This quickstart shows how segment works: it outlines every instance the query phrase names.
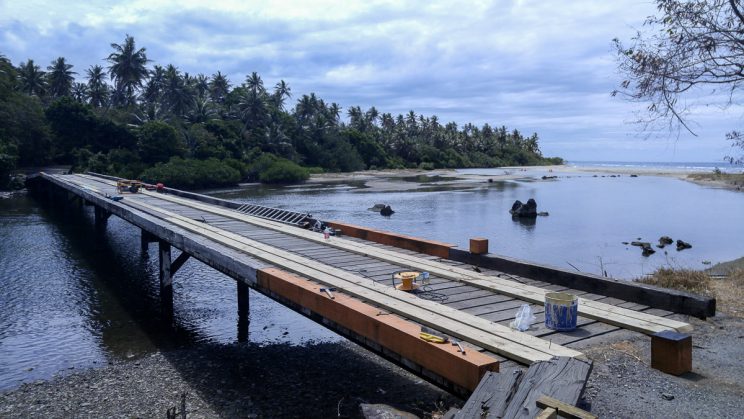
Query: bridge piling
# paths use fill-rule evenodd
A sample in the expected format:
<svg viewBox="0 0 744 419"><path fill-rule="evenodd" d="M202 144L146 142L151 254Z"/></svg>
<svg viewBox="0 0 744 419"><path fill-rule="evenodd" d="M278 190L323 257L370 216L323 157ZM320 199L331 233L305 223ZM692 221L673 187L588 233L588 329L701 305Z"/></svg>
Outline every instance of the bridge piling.
<svg viewBox="0 0 744 419"><path fill-rule="evenodd" d="M110 217L111 213L100 207L96 206L94 210L95 222L96 227L102 228L106 226L108 218Z"/></svg>
<svg viewBox="0 0 744 419"><path fill-rule="evenodd" d="M237 292L238 314L238 342L245 342L248 340L249 322L250 322L249 317L250 310L249 309L249 286L245 283L239 280L237 281Z"/></svg>
<svg viewBox="0 0 744 419"><path fill-rule="evenodd" d="M143 253L147 253L149 247L149 243L159 241L152 234L143 229L141 229L141 236L140 238L141 250Z"/></svg>
<svg viewBox="0 0 744 419"><path fill-rule="evenodd" d="M172 283L171 260L171 245L167 242L163 241L159 241L159 276L160 290L161 308L166 316L171 317L173 310L173 290Z"/></svg>

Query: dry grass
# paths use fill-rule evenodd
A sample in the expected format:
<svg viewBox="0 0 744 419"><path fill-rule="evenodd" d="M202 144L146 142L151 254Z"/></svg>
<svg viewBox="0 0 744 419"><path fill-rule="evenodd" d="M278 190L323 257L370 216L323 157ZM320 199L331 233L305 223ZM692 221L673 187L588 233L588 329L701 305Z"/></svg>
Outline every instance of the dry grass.
<svg viewBox="0 0 744 419"><path fill-rule="evenodd" d="M715 297L712 281L713 281L707 273L701 271L682 269L660 268L651 275L651 276L639 279L638 282L668 288Z"/></svg>
<svg viewBox="0 0 744 419"><path fill-rule="evenodd" d="M739 269L731 270L725 279L720 279L712 280L712 287L717 297L717 309L722 312L737 317L744 317L744 269L740 268Z"/></svg>
<svg viewBox="0 0 744 419"><path fill-rule="evenodd" d="M726 278L718 279L712 279L706 272L693 270L661 268L648 277L640 279L637 282L714 297L717 301L717 310L727 314L739 317L744 317L744 268L730 269Z"/></svg>

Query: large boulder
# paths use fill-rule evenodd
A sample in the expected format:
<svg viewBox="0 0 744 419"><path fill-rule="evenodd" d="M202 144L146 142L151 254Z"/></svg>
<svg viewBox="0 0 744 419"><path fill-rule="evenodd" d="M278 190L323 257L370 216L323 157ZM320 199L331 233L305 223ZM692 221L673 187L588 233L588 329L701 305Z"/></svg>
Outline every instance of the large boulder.
<svg viewBox="0 0 744 419"><path fill-rule="evenodd" d="M518 200L515 201L510 211L513 217L536 218L538 214L537 209L537 205L535 200L531 198L525 204Z"/></svg>

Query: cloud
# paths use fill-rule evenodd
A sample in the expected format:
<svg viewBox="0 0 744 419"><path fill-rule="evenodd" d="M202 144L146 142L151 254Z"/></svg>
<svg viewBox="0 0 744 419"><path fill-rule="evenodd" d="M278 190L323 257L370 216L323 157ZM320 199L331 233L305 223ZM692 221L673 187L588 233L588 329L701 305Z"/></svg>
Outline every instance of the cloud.
<svg viewBox="0 0 744 419"><path fill-rule="evenodd" d="M620 81L611 45L612 38L628 39L646 16L655 12L652 2L633 0L618 2L575 1L571 2L520 1L422 2L378 1L265 1L137 0L124 3L104 0L54 2L31 0L20 2L0 2L0 51L16 64L30 57L44 66L62 54L81 75L89 65L104 64L112 42L121 43L126 33L135 37L138 46L145 47L153 64L173 64L190 74L223 72L237 85L256 70L269 87L282 78L290 84L295 97L314 92L328 102L337 102L345 108L358 105L396 114L412 110L426 115L437 114L441 121L484 123L540 133L542 149L548 154L597 159L614 157L614 150L626 150L630 159L635 146L638 159L654 152L660 161L671 156L663 140L655 147L633 135L637 129L627 123L641 106L611 98L609 94ZM704 143L682 136L675 150L693 160L705 154L700 150L719 150L724 144L718 132L741 121L741 113L708 108L700 112L705 134L717 139Z"/></svg>

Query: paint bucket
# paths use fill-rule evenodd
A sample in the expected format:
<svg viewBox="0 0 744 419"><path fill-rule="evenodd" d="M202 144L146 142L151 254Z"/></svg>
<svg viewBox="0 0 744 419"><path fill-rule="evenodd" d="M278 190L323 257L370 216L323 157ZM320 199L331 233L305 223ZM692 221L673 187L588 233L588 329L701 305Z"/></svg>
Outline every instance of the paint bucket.
<svg viewBox="0 0 744 419"><path fill-rule="evenodd" d="M572 294L561 292L553 292L545 294L545 327L559 331L570 331L575 329L577 324L578 310L578 297Z"/></svg>

